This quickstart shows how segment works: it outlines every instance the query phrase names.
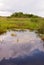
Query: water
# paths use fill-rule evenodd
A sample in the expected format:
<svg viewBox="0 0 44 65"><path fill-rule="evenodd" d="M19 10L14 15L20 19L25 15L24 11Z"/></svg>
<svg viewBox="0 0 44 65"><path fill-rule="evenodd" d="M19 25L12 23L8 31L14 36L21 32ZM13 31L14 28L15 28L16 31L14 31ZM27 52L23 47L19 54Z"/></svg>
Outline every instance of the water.
<svg viewBox="0 0 44 65"><path fill-rule="evenodd" d="M37 36L38 35L34 32L32 32L28 30L24 31L9 31L6 33L2 35L0 35L0 65L44 65L44 42L39 38L41 37ZM13 36L11 35L14 34ZM16 35L16 36L15 37L15 35Z"/></svg>

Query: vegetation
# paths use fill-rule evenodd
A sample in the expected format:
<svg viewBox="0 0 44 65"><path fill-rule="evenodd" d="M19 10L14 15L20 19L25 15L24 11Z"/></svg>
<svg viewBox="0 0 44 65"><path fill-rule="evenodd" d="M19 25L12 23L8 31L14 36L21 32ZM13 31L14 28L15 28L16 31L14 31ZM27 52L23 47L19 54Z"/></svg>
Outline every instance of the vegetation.
<svg viewBox="0 0 44 65"><path fill-rule="evenodd" d="M7 30L11 30L22 29L22 30L26 29L38 31L40 34L44 34L44 18L42 18L32 14L23 14L22 12L18 12L17 14L17 12L13 14L9 17L0 17L0 34L1 34L7 31Z"/></svg>
<svg viewBox="0 0 44 65"><path fill-rule="evenodd" d="M44 41L44 34L40 34L41 39Z"/></svg>
<svg viewBox="0 0 44 65"><path fill-rule="evenodd" d="M12 32L11 36L16 37L17 35L13 33Z"/></svg>
<svg viewBox="0 0 44 65"><path fill-rule="evenodd" d="M39 17L32 14L25 14L22 12L17 12L13 13L10 17L14 17L23 18L21 17L26 18L31 18L34 17L32 18Z"/></svg>

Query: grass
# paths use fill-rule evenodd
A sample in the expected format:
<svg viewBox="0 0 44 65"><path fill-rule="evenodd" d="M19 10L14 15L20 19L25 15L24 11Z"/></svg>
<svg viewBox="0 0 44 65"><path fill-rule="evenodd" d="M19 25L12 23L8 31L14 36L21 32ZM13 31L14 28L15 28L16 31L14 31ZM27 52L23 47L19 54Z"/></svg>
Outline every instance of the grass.
<svg viewBox="0 0 44 65"><path fill-rule="evenodd" d="M37 17L33 18L34 17L28 18L19 18L15 17L17 18L13 17L0 17L0 34L1 34L7 31L8 30L13 30L20 29L25 30L23 29L35 30L42 34L44 34L44 18Z"/></svg>
<svg viewBox="0 0 44 65"><path fill-rule="evenodd" d="M13 33L11 35L12 37L16 37L17 35Z"/></svg>

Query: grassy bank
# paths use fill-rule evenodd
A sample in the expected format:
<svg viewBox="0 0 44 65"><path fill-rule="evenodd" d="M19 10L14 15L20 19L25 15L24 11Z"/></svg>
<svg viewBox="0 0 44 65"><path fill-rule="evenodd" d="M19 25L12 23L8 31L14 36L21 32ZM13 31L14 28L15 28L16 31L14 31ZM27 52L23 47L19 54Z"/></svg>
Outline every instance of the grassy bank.
<svg viewBox="0 0 44 65"><path fill-rule="evenodd" d="M24 16L20 17L16 17L12 15L13 16L7 17L0 17L0 34L1 34L7 31L8 30L13 30L20 29L25 30L23 29L35 30L39 32L37 33L44 34L44 18L39 17L32 15L30 16L32 17L22 17ZM29 16L28 14L27 16Z"/></svg>

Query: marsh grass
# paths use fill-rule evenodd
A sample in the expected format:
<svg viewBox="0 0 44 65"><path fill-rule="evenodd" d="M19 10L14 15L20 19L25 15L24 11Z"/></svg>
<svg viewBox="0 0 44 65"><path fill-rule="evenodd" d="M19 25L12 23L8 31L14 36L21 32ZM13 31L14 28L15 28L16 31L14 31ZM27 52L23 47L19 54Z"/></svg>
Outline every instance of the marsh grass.
<svg viewBox="0 0 44 65"><path fill-rule="evenodd" d="M25 18L21 17L23 18L13 17L0 17L0 34L1 34L7 31L8 30L14 30L14 31L18 29L25 30L23 29L35 30L39 32L40 33L44 34L44 18L37 17L33 18L34 17L29 18Z"/></svg>
<svg viewBox="0 0 44 65"><path fill-rule="evenodd" d="M11 36L16 37L18 35L13 33L12 32Z"/></svg>

